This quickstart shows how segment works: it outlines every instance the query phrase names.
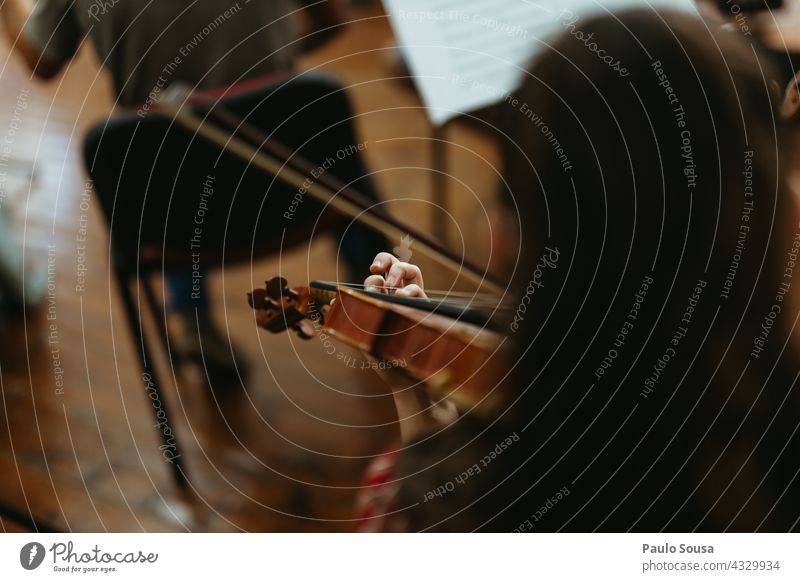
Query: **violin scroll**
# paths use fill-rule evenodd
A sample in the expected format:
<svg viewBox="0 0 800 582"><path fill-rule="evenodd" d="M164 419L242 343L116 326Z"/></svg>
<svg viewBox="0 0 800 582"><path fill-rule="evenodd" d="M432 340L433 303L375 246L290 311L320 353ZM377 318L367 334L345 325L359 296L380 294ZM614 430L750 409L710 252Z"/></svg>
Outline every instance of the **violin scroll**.
<svg viewBox="0 0 800 582"><path fill-rule="evenodd" d="M301 338L308 339L313 336L313 327L308 324L307 320L313 307L313 302L309 288L305 287L290 288L285 278L281 277L274 277L266 281L266 288L254 290L248 294L248 303L256 312L256 319L259 326L272 333L280 333L288 329L296 331Z"/></svg>

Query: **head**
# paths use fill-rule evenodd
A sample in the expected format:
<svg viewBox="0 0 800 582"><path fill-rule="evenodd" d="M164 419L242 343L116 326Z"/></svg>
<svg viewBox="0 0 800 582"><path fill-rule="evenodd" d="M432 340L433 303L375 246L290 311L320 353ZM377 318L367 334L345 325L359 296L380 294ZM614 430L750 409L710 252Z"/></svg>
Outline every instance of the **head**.
<svg viewBox="0 0 800 582"><path fill-rule="evenodd" d="M543 507L534 529L714 529L785 528L790 523L768 508L790 482L798 462L789 460L770 472L776 450L799 445L792 435L800 404L792 389L795 372L783 356L790 339L791 292L782 292L788 255L798 224L795 206L785 186L779 113L769 91L769 65L755 48L688 15L639 10L587 20L564 19L565 33L530 66L518 91L504 102L505 201L519 244L511 260L517 310L508 330L517 348L512 371L516 400L493 425L465 417L422 460L429 472L453 471L483 450L513 432L521 438L467 487L455 491L436 522L440 528L513 530ZM547 509L564 486L571 491L558 508ZM758 329L766 320L769 339L758 344ZM419 524L430 524L434 513L429 503Z"/></svg>

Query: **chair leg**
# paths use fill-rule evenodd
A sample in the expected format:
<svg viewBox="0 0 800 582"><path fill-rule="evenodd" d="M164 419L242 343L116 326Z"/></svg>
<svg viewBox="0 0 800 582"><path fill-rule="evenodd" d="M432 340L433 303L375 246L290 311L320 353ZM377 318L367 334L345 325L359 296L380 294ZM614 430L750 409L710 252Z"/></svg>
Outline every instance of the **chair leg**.
<svg viewBox="0 0 800 582"><path fill-rule="evenodd" d="M117 281L128 321L129 328L141 362L143 373L142 377L145 383L147 394L153 404L153 411L155 422L161 436L162 444L159 448L164 458L171 466L174 482L183 490L187 490L189 485L188 479L184 468L178 440L169 421L170 416L167 411L166 403L162 397L160 386L147 343L142 330L140 317L130 289L128 276L119 269L115 269Z"/></svg>
<svg viewBox="0 0 800 582"><path fill-rule="evenodd" d="M0 518L12 521L32 531L39 533L63 533L53 526L37 519L31 515L27 514L12 506L5 503L0 502Z"/></svg>
<svg viewBox="0 0 800 582"><path fill-rule="evenodd" d="M181 364L182 357L179 351L175 350L176 345L170 335L165 321L163 305L157 299L152 279L146 276L144 278L144 286L145 298L150 309L154 316L163 347L169 358L174 364Z"/></svg>

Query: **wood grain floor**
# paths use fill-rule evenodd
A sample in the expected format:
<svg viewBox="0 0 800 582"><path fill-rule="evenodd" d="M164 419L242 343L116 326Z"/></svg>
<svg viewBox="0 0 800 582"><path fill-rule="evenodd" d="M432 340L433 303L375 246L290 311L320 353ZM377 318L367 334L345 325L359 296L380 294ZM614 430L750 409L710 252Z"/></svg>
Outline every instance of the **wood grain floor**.
<svg viewBox="0 0 800 582"><path fill-rule="evenodd" d="M335 277L333 244L323 239L291 254L212 275L217 320L246 355L251 371L246 380L215 396L190 370L172 370L164 357L158 361L169 380L166 399L182 442L194 492L187 496L175 489L160 453L148 402L109 267L107 233L83 172L79 154L83 134L111 112L110 84L87 48L62 76L48 84L31 80L5 45L0 48L0 140L14 128L9 176L2 184L2 210L34 270L45 273L50 262L53 293L39 309L27 308L23 321L5 322L0 330L0 501L64 531L347 531L353 528L353 500L364 464L398 435L392 400L374 373L351 368L328 354L318 342L258 333L244 299L247 291L280 267L294 281ZM356 13L348 29L328 47L304 60L303 67L321 67L336 74L350 87L360 134L368 144L365 153L385 200L395 200L390 209L425 230L431 222L430 129L417 96L404 79L394 79L392 33L382 13L370 10ZM453 244L464 247L478 263L488 258L482 205L491 200L497 156L494 146L470 126L456 123L447 136L461 145L448 151L448 168L458 179L448 181ZM87 229L85 290L78 291L79 230ZM0 518L2 531L22 531L26 527ZM434 274L430 283L446 285L452 281ZM24 175L32 163L34 180Z"/></svg>

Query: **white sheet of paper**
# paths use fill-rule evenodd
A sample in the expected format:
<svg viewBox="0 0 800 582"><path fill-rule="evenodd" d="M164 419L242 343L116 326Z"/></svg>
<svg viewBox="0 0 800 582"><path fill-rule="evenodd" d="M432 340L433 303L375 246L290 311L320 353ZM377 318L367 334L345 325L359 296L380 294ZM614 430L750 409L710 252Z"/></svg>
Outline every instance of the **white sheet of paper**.
<svg viewBox="0 0 800 582"><path fill-rule="evenodd" d="M565 9L584 19L587 15L629 7L668 7L696 12L694 0L383 0L398 42L433 123L439 126L455 116L473 111L499 101L516 88L523 71L532 57L565 30Z"/></svg>

